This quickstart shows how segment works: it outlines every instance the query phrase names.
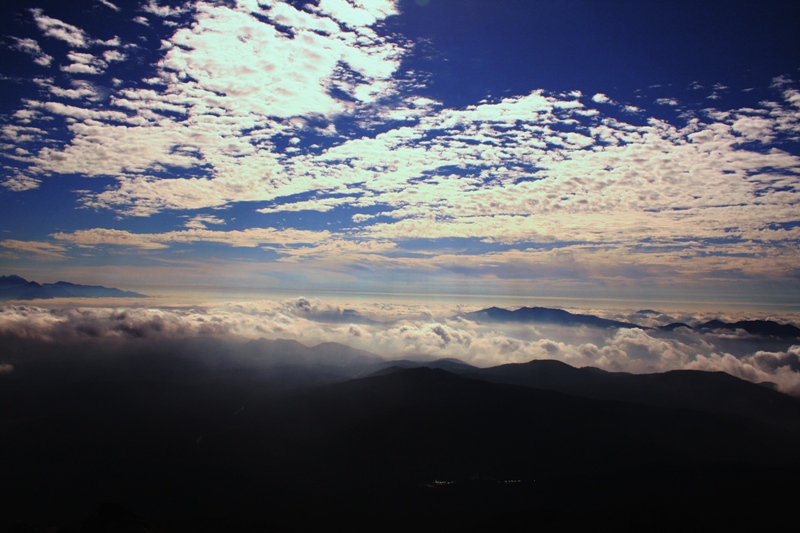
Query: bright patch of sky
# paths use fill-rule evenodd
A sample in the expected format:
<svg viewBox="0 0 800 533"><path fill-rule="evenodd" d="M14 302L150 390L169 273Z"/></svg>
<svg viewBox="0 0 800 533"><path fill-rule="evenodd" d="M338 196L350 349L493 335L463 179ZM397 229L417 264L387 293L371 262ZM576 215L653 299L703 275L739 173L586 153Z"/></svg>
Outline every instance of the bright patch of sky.
<svg viewBox="0 0 800 533"><path fill-rule="evenodd" d="M42 282L71 271L76 282L92 283L99 277L131 290L159 279L168 284L277 288L419 292L419 284L458 293L673 297L674 293L721 299L797 299L799 285L800 182L800 38L786 3L706 2L654 6L646 2L594 2L329 0L131 1L84 0L73 2L12 2L3 26L0 116L0 274L38 272Z"/></svg>

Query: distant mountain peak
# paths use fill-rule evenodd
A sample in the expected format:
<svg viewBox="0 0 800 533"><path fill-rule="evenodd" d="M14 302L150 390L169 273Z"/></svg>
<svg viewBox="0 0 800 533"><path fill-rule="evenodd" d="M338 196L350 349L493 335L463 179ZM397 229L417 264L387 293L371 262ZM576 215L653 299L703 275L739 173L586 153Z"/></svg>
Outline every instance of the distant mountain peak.
<svg viewBox="0 0 800 533"><path fill-rule="evenodd" d="M650 328L627 322L601 318L594 315L582 314L576 314L560 309L541 307L522 307L513 311L495 306L477 311L460 315L464 318L478 322L510 322L533 323L544 323L573 326L578 325L585 325L604 328L627 328L650 329Z"/></svg>
<svg viewBox="0 0 800 533"><path fill-rule="evenodd" d="M0 300L23 300L65 298L145 298L146 295L120 289L76 284L64 281L40 284L34 281L29 281L17 275L0 276Z"/></svg>
<svg viewBox="0 0 800 533"><path fill-rule="evenodd" d="M745 320L729 323L716 319L697 326L696 330L727 330L732 331L739 330L743 330L750 334L788 339L793 338L800 338L800 329L792 324L783 324L769 320Z"/></svg>

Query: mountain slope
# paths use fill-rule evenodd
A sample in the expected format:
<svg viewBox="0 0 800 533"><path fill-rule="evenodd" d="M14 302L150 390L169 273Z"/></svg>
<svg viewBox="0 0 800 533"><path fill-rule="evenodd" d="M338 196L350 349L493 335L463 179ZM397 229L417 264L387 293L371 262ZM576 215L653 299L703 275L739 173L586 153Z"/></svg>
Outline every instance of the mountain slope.
<svg viewBox="0 0 800 533"><path fill-rule="evenodd" d="M601 401L548 391L470 379L437 369L396 369L382 375L281 394L253 373L164 371L159 365L150 380L143 366L132 377L129 372L51 372L37 379L33 367L0 381L0 435L7 458L0 488L7 496L0 505L3 517L44 513L56 524L88 515L102 500L134 510L163 531L224 531L336 529L398 531L418 528L446 531L478 531L526 518L555 528L562 520L604 512L608 523L625 523L629 510L653 505L667 517L680 517L679 508L703 502L704 513L733 513L729 498L746 497L753 507L781 502L798 471L798 434L744 418L614 401ZM580 370L551 363L546 364L553 375Z"/></svg>
<svg viewBox="0 0 800 533"><path fill-rule="evenodd" d="M800 431L800 400L762 386L719 372L680 370L651 374L612 373L589 367L577 368L555 360L535 360L527 363L511 364L482 369L471 369L459 373L468 377L500 383L522 385L538 389L551 390L573 395L600 400L616 400L670 408L683 408L712 413L725 413L776 424Z"/></svg>

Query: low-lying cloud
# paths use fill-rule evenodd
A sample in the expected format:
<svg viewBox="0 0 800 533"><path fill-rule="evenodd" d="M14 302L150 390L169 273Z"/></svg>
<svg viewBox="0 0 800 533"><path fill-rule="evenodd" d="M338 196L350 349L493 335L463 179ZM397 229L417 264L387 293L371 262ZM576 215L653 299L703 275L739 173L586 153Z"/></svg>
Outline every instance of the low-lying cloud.
<svg viewBox="0 0 800 533"><path fill-rule="evenodd" d="M247 302L185 307L77 307L50 309L29 305L0 306L0 332L2 336L46 343L52 346L94 343L113 351L125 345L145 346L149 343L189 343L199 359L212 360L222 341L232 341L225 346L245 345L250 339L291 339L310 347L325 343L338 343L373 353L384 359L406 358L421 359L456 358L470 364L483 367L541 359L556 359L577 367L591 366L610 371L645 373L684 369L720 371L754 382L771 382L784 392L800 395L800 342L753 336L741 331L699 333L684 327L668 333L658 330L575 327L546 324L522 324L476 323L458 315L475 309L452 305L422 305L358 302L341 305L308 298ZM654 326L677 320L692 324L709 319L709 315L614 312L604 316ZM0 353L0 373L11 373L25 357L22 353Z"/></svg>

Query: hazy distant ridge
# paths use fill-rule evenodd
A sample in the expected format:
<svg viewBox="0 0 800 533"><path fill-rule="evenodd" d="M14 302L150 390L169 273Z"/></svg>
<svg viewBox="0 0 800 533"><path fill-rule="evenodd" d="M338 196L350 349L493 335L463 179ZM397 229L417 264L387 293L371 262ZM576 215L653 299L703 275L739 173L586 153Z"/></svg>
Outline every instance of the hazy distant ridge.
<svg viewBox="0 0 800 533"><path fill-rule="evenodd" d="M772 336L782 338L793 338L800 337L800 328L790 324L782 324L768 320L748 320L738 321L734 323L728 323L718 320L713 320L700 325L694 329L698 331L724 329L733 331L740 329L752 334L757 335Z"/></svg>
<svg viewBox="0 0 800 533"><path fill-rule="evenodd" d="M29 281L17 275L0 276L0 300L24 300L80 297L81 298L144 298L148 296L139 293L112 288L76 284L63 281L41 284L34 281Z"/></svg>
<svg viewBox="0 0 800 533"><path fill-rule="evenodd" d="M492 307L460 315L464 318L478 322L493 322L508 323L512 322L527 323L540 323L573 326L585 325L602 328L634 328L669 332L679 328L686 328L699 332L718 330L728 330L733 331L740 329L754 335L767 336L781 338L800 338L800 328L790 324L783 324L768 320L746 320L729 323L717 319L708 321L694 327L684 323L674 323L654 328L633 323L615 320L606 319L593 315L571 313L565 310L539 307L522 307L514 311L497 307ZM647 309L646 313L656 313Z"/></svg>
<svg viewBox="0 0 800 533"><path fill-rule="evenodd" d="M559 309L539 307L523 307L513 311L496 307L486 309L464 314L463 317L477 322L510 322L533 323L544 323L564 325L587 325L605 328L611 327L622 328L632 328L651 329L646 327L631 323L620 321L605 319L593 315L575 314Z"/></svg>

